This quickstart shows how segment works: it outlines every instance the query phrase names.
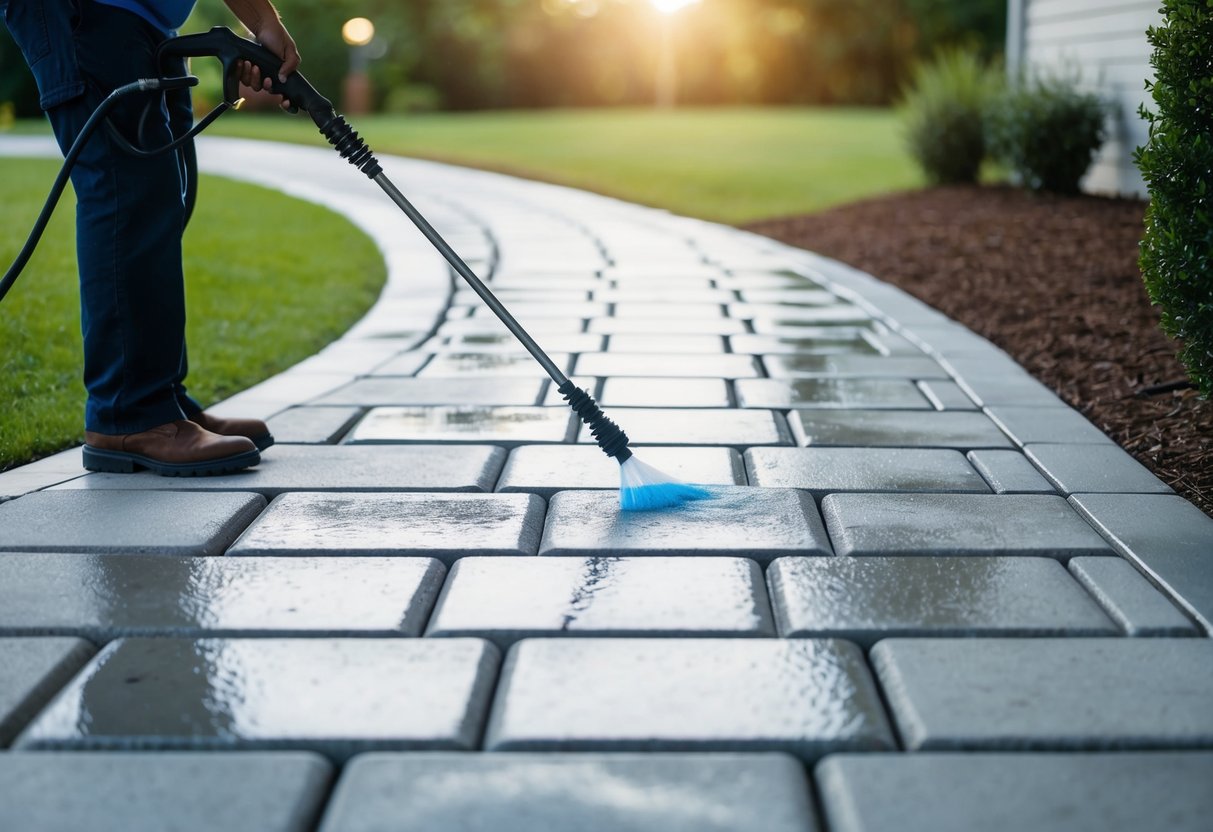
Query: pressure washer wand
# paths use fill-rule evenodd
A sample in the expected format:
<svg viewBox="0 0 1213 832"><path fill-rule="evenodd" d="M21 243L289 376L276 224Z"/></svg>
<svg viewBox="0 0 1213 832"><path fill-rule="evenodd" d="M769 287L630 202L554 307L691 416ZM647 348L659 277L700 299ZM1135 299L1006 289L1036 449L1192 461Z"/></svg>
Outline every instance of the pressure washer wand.
<svg viewBox="0 0 1213 832"><path fill-rule="evenodd" d="M274 92L289 100L293 110L305 110L331 145L352 165L377 184L414 224L544 369L579 418L587 425L601 450L621 464L621 504L624 509L644 509L666 507L710 496L705 490L680 483L637 460L628 447L628 436L602 412L592 397L571 381L437 231L387 177L371 150L326 98L319 94L297 71L282 82L275 81ZM277 78L282 61L262 46L238 36L224 27L214 27L209 32L169 39L161 45L158 58L206 56L218 57L224 65L224 101L235 103L238 96L237 62L244 60L259 66L264 78Z"/></svg>

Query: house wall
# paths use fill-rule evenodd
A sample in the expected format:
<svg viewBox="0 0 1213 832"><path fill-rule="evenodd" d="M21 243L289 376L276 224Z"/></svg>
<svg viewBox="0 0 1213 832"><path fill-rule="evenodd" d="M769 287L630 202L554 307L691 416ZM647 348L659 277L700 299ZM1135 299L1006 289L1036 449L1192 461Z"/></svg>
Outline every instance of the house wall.
<svg viewBox="0 0 1213 832"><path fill-rule="evenodd" d="M1080 86L1100 93L1114 105L1109 120L1108 140L1083 184L1088 192L1146 195L1145 185L1131 158L1134 149L1148 139L1147 123L1137 114L1140 105L1151 101L1144 87L1146 79L1154 76L1148 60L1152 51L1145 34L1148 27L1161 22L1158 0L1008 0L1008 67L1012 73L1058 73L1079 78Z"/></svg>

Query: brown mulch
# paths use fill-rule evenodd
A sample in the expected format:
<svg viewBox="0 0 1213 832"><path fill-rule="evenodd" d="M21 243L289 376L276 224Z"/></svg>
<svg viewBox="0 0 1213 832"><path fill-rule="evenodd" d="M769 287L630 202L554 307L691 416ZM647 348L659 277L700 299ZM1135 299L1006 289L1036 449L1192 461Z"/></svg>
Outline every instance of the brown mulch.
<svg viewBox="0 0 1213 832"><path fill-rule="evenodd" d="M1137 394L1141 389L1187 378L1175 355L1177 345L1159 331L1159 313L1148 301L1136 263L1145 203L1134 200L1033 195L1010 188L941 187L875 199L808 216L762 221L749 229L843 261L904 289L995 343L1181 494L1213 516L1213 401L1202 401L1192 389L1147 396Z"/></svg>

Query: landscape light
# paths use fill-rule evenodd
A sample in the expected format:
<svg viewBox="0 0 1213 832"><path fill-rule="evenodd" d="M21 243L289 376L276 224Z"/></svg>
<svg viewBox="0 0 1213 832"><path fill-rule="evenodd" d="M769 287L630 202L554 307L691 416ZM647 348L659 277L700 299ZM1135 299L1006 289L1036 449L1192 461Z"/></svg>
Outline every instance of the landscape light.
<svg viewBox="0 0 1213 832"><path fill-rule="evenodd" d="M373 23L369 19L361 17L356 17L346 21L342 27L342 36L345 43L351 46L365 46L373 40L375 31Z"/></svg>

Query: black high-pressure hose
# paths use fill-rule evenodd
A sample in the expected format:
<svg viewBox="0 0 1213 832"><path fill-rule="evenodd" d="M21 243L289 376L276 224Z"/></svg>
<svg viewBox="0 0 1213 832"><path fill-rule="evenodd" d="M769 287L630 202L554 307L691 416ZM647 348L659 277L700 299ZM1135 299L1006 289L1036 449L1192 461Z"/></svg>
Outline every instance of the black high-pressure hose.
<svg viewBox="0 0 1213 832"><path fill-rule="evenodd" d="M118 88L111 92L94 111L83 127L66 155L56 179L37 219L23 247L0 281L0 302L5 297L27 264L39 242L70 177L71 172L85 145L102 123L107 123L106 118L115 105L125 96L141 92L160 92L189 87L197 84L199 80L191 75L173 78L141 79ZM187 134L162 147L148 151L130 148L142 155L156 155L175 150L207 126L219 113L215 112Z"/></svg>

